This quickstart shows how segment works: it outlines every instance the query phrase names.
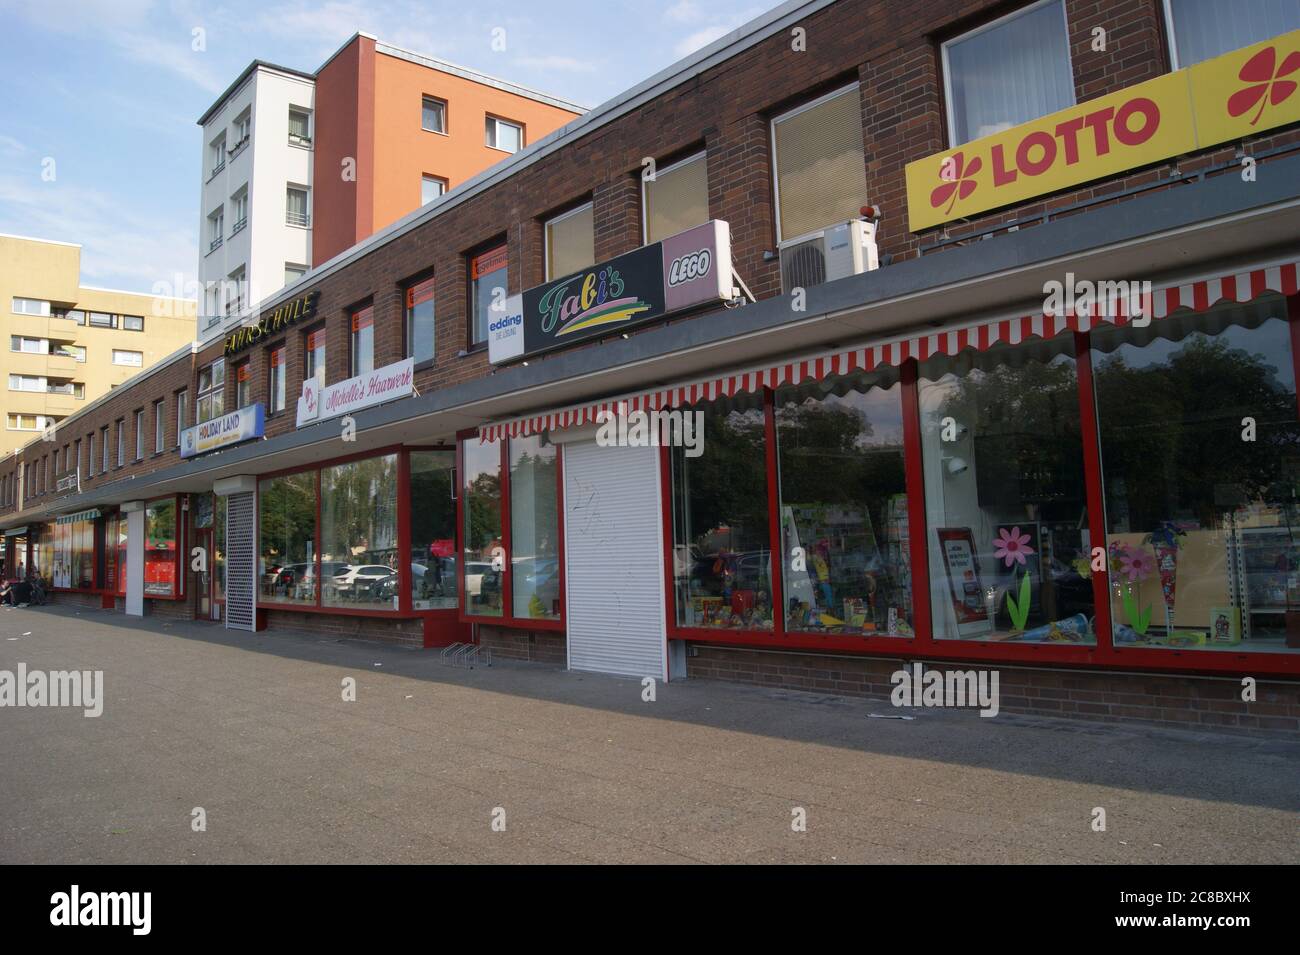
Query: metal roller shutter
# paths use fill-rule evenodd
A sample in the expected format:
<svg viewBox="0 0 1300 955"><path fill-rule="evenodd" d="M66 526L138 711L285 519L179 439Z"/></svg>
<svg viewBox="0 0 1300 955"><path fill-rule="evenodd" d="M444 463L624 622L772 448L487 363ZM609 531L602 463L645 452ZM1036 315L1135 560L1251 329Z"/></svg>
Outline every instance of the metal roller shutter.
<svg viewBox="0 0 1300 955"><path fill-rule="evenodd" d="M256 630L257 563L256 502L254 493L231 494L227 500L226 565L226 628L252 631Z"/></svg>

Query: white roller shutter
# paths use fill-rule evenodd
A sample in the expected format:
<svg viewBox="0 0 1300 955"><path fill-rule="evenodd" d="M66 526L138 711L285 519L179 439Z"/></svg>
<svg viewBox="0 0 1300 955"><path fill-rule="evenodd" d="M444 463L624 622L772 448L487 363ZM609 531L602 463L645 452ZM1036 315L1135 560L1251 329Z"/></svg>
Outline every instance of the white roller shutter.
<svg viewBox="0 0 1300 955"><path fill-rule="evenodd" d="M659 448L598 447L594 441L564 444L564 483L566 624L569 668L667 680L667 672Z"/></svg>
<svg viewBox="0 0 1300 955"><path fill-rule="evenodd" d="M247 492L230 495L227 499L226 557L226 611L225 628L230 629L256 631L257 570L258 554L256 510L256 494Z"/></svg>

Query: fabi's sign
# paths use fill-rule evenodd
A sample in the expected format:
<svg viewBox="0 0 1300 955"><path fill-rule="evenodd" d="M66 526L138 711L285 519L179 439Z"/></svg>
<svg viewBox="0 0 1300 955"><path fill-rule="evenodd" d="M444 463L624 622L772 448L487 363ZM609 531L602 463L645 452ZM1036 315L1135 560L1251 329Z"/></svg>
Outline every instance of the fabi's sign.
<svg viewBox="0 0 1300 955"><path fill-rule="evenodd" d="M909 227L915 231L1044 195L1300 120L1300 31L1294 31L963 145L909 164L906 169Z"/></svg>
<svg viewBox="0 0 1300 955"><path fill-rule="evenodd" d="M500 363L618 332L697 305L729 298L732 282L728 223L716 220L687 231L508 298L489 312L488 334L490 362Z"/></svg>
<svg viewBox="0 0 1300 955"><path fill-rule="evenodd" d="M263 316L256 325L242 327L236 330L226 338L224 352L228 356L239 352L256 344L301 321L308 321L316 316L320 292L313 290L280 306L267 316Z"/></svg>

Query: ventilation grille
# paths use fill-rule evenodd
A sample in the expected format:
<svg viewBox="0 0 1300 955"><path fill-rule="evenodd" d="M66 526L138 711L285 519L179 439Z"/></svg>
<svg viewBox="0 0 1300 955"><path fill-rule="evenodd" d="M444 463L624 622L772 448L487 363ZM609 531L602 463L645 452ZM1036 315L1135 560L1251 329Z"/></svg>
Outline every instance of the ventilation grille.
<svg viewBox="0 0 1300 955"><path fill-rule="evenodd" d="M256 611L256 566L257 562L255 496L252 492L232 495L227 499L226 570L226 628L255 631Z"/></svg>
<svg viewBox="0 0 1300 955"><path fill-rule="evenodd" d="M807 288L823 284L826 280L826 266L822 235L819 235L804 242L781 249L780 256L783 292L788 293L795 288Z"/></svg>

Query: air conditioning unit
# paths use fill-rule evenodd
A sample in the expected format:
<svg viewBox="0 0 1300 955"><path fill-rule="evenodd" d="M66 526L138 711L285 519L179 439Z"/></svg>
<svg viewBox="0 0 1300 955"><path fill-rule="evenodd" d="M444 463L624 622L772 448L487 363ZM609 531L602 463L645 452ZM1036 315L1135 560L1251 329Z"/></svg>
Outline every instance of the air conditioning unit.
<svg viewBox="0 0 1300 955"><path fill-rule="evenodd" d="M780 249L780 258L783 292L789 293L795 287L806 288L878 268L878 252L875 238L876 228L875 223L862 220L851 220L826 228L823 233Z"/></svg>

